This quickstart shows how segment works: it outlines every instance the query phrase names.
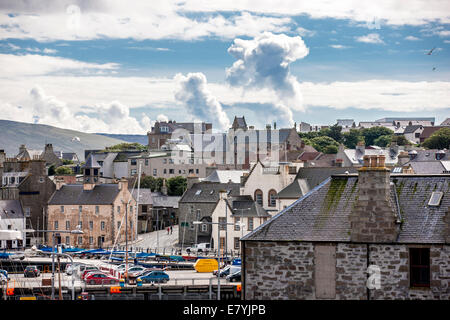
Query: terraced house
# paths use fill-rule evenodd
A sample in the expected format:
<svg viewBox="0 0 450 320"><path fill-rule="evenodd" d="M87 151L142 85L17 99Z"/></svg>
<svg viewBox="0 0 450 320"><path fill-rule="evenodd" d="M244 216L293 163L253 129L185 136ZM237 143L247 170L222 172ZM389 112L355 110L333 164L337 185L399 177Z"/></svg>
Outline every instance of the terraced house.
<svg viewBox="0 0 450 320"><path fill-rule="evenodd" d="M331 176L277 215L246 236L242 237L243 255L243 294L245 299L356 299L361 300L384 299L450 299L450 174L421 175L393 174L385 167L385 157L381 156L364 156L363 166L358 169L358 174L344 174Z"/></svg>
<svg viewBox="0 0 450 320"><path fill-rule="evenodd" d="M132 240L135 234L136 218L135 214L136 202L128 188L128 180L122 179L117 183L99 184L99 169L86 166L84 170L84 184L75 184L57 185L57 189L49 201L47 212L47 229L52 230L61 230L68 231L76 229L79 224L83 232L82 236L78 234L62 233L57 237L57 242L84 248L96 248L112 245L117 237L119 242L125 241L125 228L127 224L128 240ZM50 236L46 244L52 245ZM126 224L125 216L129 217Z"/></svg>

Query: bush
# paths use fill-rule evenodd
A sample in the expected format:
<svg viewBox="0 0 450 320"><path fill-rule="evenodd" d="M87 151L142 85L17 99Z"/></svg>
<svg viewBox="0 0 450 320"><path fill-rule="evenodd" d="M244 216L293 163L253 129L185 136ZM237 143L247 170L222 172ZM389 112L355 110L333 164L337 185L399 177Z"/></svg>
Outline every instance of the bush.
<svg viewBox="0 0 450 320"><path fill-rule="evenodd" d="M443 128L436 131L427 139L423 142L423 146L429 149L449 149L450 147L450 128Z"/></svg>

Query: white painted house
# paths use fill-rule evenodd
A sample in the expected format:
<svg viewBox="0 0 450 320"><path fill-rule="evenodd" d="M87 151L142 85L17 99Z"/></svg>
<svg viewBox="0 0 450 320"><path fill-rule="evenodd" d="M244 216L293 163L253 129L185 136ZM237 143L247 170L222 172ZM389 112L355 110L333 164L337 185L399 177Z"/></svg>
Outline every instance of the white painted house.
<svg viewBox="0 0 450 320"><path fill-rule="evenodd" d="M22 236L19 237L14 235L13 237L8 236L6 237L1 236L0 245L0 249L17 249L23 247L24 232L25 226L25 221L22 206L19 200L0 200L0 232L4 231L1 235L9 234L7 235L14 234L10 231L18 231Z"/></svg>

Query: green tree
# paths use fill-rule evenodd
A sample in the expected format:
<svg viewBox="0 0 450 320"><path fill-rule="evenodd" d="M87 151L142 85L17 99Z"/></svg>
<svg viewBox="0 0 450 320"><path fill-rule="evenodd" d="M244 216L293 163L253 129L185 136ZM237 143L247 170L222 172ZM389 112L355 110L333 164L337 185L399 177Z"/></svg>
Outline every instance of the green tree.
<svg viewBox="0 0 450 320"><path fill-rule="evenodd" d="M379 137L374 140L374 145L381 147L386 147L391 144L392 139L392 135L384 135Z"/></svg>
<svg viewBox="0 0 450 320"><path fill-rule="evenodd" d="M423 142L423 146L426 148L431 149L445 149L443 148L449 149L450 147L450 128L443 128L436 131L427 139Z"/></svg>
<svg viewBox="0 0 450 320"><path fill-rule="evenodd" d="M147 188L151 190L152 192L161 191L161 188L163 184L163 178L155 178L151 176L143 176L145 177L141 177L140 183L140 187L143 188Z"/></svg>
<svg viewBox="0 0 450 320"><path fill-rule="evenodd" d="M358 142L364 142L364 138L360 129L350 129L350 131L348 132L343 133L343 143L345 147L351 149L355 149Z"/></svg>
<svg viewBox="0 0 450 320"><path fill-rule="evenodd" d="M167 185L168 195L171 196L182 196L187 187L187 179L181 176L176 176L178 177L169 178L167 181Z"/></svg>
<svg viewBox="0 0 450 320"><path fill-rule="evenodd" d="M62 161L64 166L65 165L74 164L74 162L72 160L64 159Z"/></svg>
<svg viewBox="0 0 450 320"><path fill-rule="evenodd" d="M393 135L394 133L393 131L387 128L383 127L374 127L370 128L366 128L362 129L362 135L364 138L365 143L367 146L374 145L375 141L375 139L379 138L381 136L389 135Z"/></svg>
<svg viewBox="0 0 450 320"><path fill-rule="evenodd" d="M339 143L343 141L342 126L339 126L336 124L328 128L326 136L333 138L335 141Z"/></svg>
<svg viewBox="0 0 450 320"><path fill-rule="evenodd" d="M311 144L317 151L325 153L337 153L339 145L340 144L333 139L327 136L319 136L321 137L317 137L310 140ZM334 146L335 148L332 147Z"/></svg>
<svg viewBox="0 0 450 320"><path fill-rule="evenodd" d="M71 168L66 166L59 166L61 167L56 168L55 173L58 175L69 175L73 174L73 172Z"/></svg>
<svg viewBox="0 0 450 320"><path fill-rule="evenodd" d="M412 145L412 143L403 135L395 135L393 136L392 137L392 142L396 142L395 143L400 146Z"/></svg>
<svg viewBox="0 0 450 320"><path fill-rule="evenodd" d="M104 151L123 151L130 150L143 151L147 150L147 147L139 143L121 143L108 147L106 147L105 150L101 150Z"/></svg>

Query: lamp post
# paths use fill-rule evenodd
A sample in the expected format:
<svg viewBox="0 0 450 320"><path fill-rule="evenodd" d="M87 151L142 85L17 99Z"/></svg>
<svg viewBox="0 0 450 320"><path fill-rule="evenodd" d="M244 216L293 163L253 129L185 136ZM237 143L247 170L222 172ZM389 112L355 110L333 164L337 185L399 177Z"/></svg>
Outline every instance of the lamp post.
<svg viewBox="0 0 450 320"><path fill-rule="evenodd" d="M76 229L68 231L66 230L36 230L36 232L41 232L52 233L52 239L53 243L52 248L52 284L51 299L54 300L55 296L55 289L54 285L55 279L55 272L54 274L55 268L55 250L56 244L55 233L64 233L77 234L81 234L85 233L81 230L81 228L79 224ZM72 297L74 300L73 285L73 274L72 277ZM72 263L73 265L73 261L72 259Z"/></svg>
<svg viewBox="0 0 450 320"><path fill-rule="evenodd" d="M220 300L220 226L223 225L235 225L234 223L216 222L215 222L194 221L193 220L193 224L196 225L204 224L217 225L218 229L218 250L217 254L218 258L218 271L217 275L218 285L218 289L217 300ZM226 231L227 233L227 228Z"/></svg>

